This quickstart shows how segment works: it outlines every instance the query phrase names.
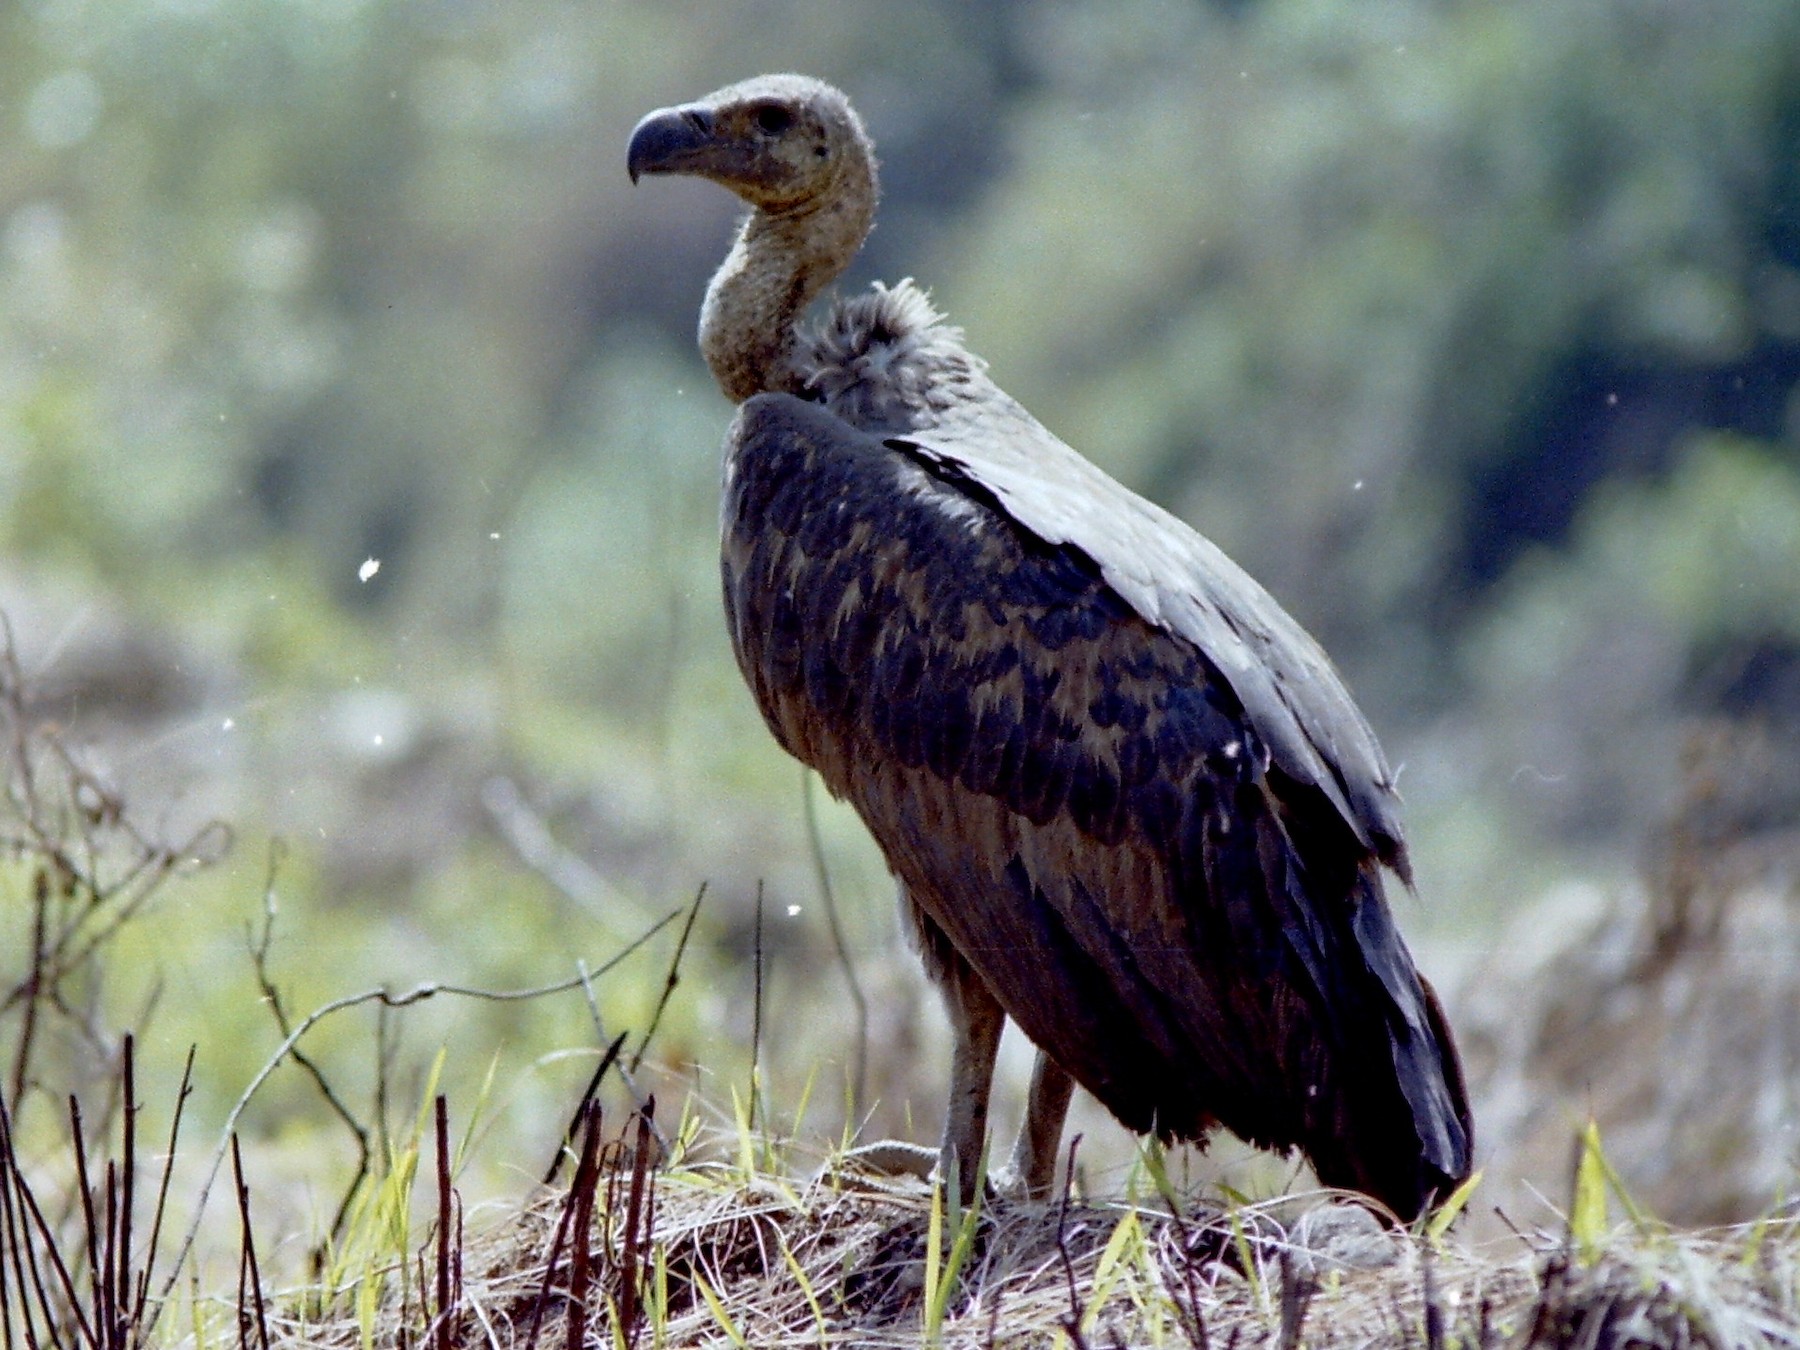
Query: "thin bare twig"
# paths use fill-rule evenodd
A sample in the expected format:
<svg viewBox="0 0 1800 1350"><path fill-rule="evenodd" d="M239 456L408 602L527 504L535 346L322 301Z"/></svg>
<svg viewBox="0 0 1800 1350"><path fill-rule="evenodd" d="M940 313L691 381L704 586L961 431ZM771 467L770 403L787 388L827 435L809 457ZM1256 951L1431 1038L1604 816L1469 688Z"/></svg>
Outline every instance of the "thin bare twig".
<svg viewBox="0 0 1800 1350"><path fill-rule="evenodd" d="M1302 1269L1292 1250L1282 1249L1279 1261L1280 1288L1278 1350L1299 1350L1305 1321L1317 1284L1311 1275Z"/></svg>
<svg viewBox="0 0 1800 1350"><path fill-rule="evenodd" d="M582 988L585 979L579 976L567 980L524 990L495 991L430 981L398 994L383 987L344 996L320 1006L299 1023L253 1077L228 1114L223 1129L223 1133L195 1202L193 1216L160 1297L157 1312L166 1301L197 1239L208 1199L241 1117L266 1080L288 1058L297 1042L322 1021L347 1009L373 1003L385 1008L404 1008L440 995L492 1002L520 1002ZM674 908L595 970L595 975L604 974L638 951L682 912Z"/></svg>
<svg viewBox="0 0 1800 1350"><path fill-rule="evenodd" d="M1427 1238L1418 1243L1420 1263L1421 1293L1424 1306L1424 1322L1427 1350L1444 1350L1445 1339L1444 1310L1439 1300L1431 1240Z"/></svg>
<svg viewBox="0 0 1800 1350"><path fill-rule="evenodd" d="M559 1210L558 1222L545 1263L544 1272L525 1345L525 1350L536 1350L544 1313L549 1301L549 1294L557 1263L573 1222L583 1188L597 1183L597 1158L600 1111L598 1103L590 1102L586 1108L581 1151L571 1188Z"/></svg>
<svg viewBox="0 0 1800 1350"><path fill-rule="evenodd" d="M583 977L583 993L593 1024L597 1040L608 1041L604 1017L599 1006L599 1002L585 963L578 963L578 971ZM630 1094L637 1109L641 1109L647 1098L639 1086L629 1065L620 1062L615 1066L621 1080ZM574 1137L572 1124L570 1138Z"/></svg>
<svg viewBox="0 0 1800 1350"><path fill-rule="evenodd" d="M249 1200L249 1188L244 1177L238 1137L234 1132L230 1142L236 1195L240 1220L241 1242L238 1311L241 1350L249 1350L248 1338L251 1321L246 1305L246 1294L253 1310L258 1350L270 1350L259 1267L255 1252Z"/></svg>
<svg viewBox="0 0 1800 1350"><path fill-rule="evenodd" d="M81 1340L94 1350L100 1350L99 1334L83 1313L72 1276L58 1246L53 1226L47 1221L20 1164L12 1128L12 1120L4 1101L0 1101L0 1159L7 1172L0 1182L12 1194L19 1232L11 1236L22 1299L28 1299L27 1281L54 1344L62 1343L56 1332L58 1306L74 1316ZM57 1297L54 1302L37 1258L40 1249L49 1267Z"/></svg>
<svg viewBox="0 0 1800 1350"><path fill-rule="evenodd" d="M680 965L707 889L707 883L702 882L689 909L674 951L659 999L639 1046L632 1057L629 1069L633 1074L640 1068L652 1039L660 1025L661 1018L679 982Z"/></svg>
<svg viewBox="0 0 1800 1350"><path fill-rule="evenodd" d="M93 1202L93 1189L85 1142L85 1132L78 1098L72 1093L68 1099L71 1134L77 1185L82 1212L92 1307L97 1311L105 1305L102 1283L104 1269L99 1246L100 1226Z"/></svg>
<svg viewBox="0 0 1800 1350"><path fill-rule="evenodd" d="M649 1248L653 1237L646 1223L646 1183L650 1168L652 1131L650 1123L654 1115L654 1098L638 1116L637 1148L633 1160L626 1211L620 1281L619 1317L628 1347L635 1346L638 1336L640 1263L642 1251Z"/></svg>
<svg viewBox="0 0 1800 1350"><path fill-rule="evenodd" d="M0 936L0 947L25 969L8 972L9 985L0 989L0 1014L17 1012L20 1025L4 1072L11 1109L17 1116L35 1089L59 1098L53 1083L40 1080L39 1056L50 1018L61 1018L101 1061L120 1055L120 1041L101 1024L96 964L104 949L151 905L164 881L186 868L214 863L230 845L231 831L220 822L208 822L174 846L151 840L126 811L119 795L81 762L52 726L32 722L27 688L9 622L0 613L0 804L6 808L0 824L0 851L33 866L28 902L9 923L21 930ZM128 1193L136 1184L136 1167L123 1158L121 1182ZM111 1269L110 1278L129 1277L133 1245L125 1232L126 1270ZM110 1127L111 1107L92 1121L95 1139ZM136 1025L141 1029L156 1003L160 986L152 990ZM135 1213L132 1195L120 1196L128 1226ZM122 1106L135 1111L130 1092L123 1092ZM109 1074L108 1085L122 1090L122 1079ZM129 1300L129 1287L112 1290Z"/></svg>
<svg viewBox="0 0 1800 1350"><path fill-rule="evenodd" d="M1070 1313L1067 1324L1078 1329L1080 1309L1075 1272L1066 1241L1066 1222L1070 1196L1076 1171L1076 1156L1083 1136L1078 1133L1070 1139L1064 1185L1058 1208L1056 1231L1056 1245L1064 1274Z"/></svg>
<svg viewBox="0 0 1800 1350"><path fill-rule="evenodd" d="M114 1332L111 1342L113 1350L124 1350L128 1326L127 1317L133 1303L131 1266L133 1213L136 1195L136 1126L139 1108L136 1098L135 1035L126 1033L123 1043L120 1079L123 1097L121 1188L116 1272L112 1282L113 1298L109 1311L112 1316Z"/></svg>
<svg viewBox="0 0 1800 1350"><path fill-rule="evenodd" d="M173 1113L146 1253L146 1259L138 1279L130 1320L133 1331L132 1347L141 1347L146 1337L145 1315L155 1258L159 1243L176 1156L181 1123L186 1102L191 1093L196 1047L190 1044Z"/></svg>
<svg viewBox="0 0 1800 1350"><path fill-rule="evenodd" d="M1179 1197L1171 1195L1169 1199L1169 1216L1180 1254L1180 1271L1185 1299L1171 1294L1179 1326L1191 1350L1210 1350L1210 1336L1201 1305L1194 1272L1195 1258L1193 1243L1181 1211Z"/></svg>
<svg viewBox="0 0 1800 1350"><path fill-rule="evenodd" d="M553 1184L571 1144L577 1140L590 1103L594 1100L606 1072L616 1061L628 1033L620 1032L606 1049L588 1082L569 1121L563 1140L559 1145L556 1154L542 1179L542 1185L548 1186Z"/></svg>
<svg viewBox="0 0 1800 1350"><path fill-rule="evenodd" d="M22 987L25 1005L19 1042L15 1052L9 1099L16 1104L22 1101L41 1005L46 987L45 972L47 964L46 931L49 891L49 878L46 870L40 867L34 875L32 887L32 908L31 969Z"/></svg>
<svg viewBox="0 0 1800 1350"><path fill-rule="evenodd" d="M435 1098L436 1170L438 1193L438 1236L436 1270L436 1289L437 1307L433 1340L434 1350L452 1350L453 1307L451 1297L451 1234L454 1204L452 1196L447 1101L445 1094L439 1093Z"/></svg>
<svg viewBox="0 0 1800 1350"><path fill-rule="evenodd" d="M591 1274L590 1249L594 1205L598 1193L600 1113L596 1105L591 1111L588 1135L585 1141L574 1192L573 1237L574 1244L570 1275L567 1350L585 1350L585 1332L589 1283Z"/></svg>
<svg viewBox="0 0 1800 1350"><path fill-rule="evenodd" d="M335 1241L340 1235L359 1188L372 1170L374 1157L369 1131L337 1093L317 1063L296 1045L290 1057L310 1078L329 1109L353 1135L358 1151L358 1164L325 1231L324 1242ZM247 935L247 946L259 991L284 1039L292 1034L293 1026L269 967L277 912L275 893L276 878L285 853L285 844L278 838L271 841L263 891L262 921L261 930Z"/></svg>

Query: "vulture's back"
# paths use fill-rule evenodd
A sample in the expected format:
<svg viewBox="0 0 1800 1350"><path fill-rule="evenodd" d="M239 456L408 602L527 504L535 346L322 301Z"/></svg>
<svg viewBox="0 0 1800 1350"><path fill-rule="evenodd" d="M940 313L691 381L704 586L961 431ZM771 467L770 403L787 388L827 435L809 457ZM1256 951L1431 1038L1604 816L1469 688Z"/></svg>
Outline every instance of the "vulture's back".
<svg viewBox="0 0 1800 1350"><path fill-rule="evenodd" d="M1262 633L1262 678L1287 701L1273 710L1244 695L1213 654L1164 616L1147 617L1115 578L1132 560L1108 558L1018 520L1006 481L956 438L954 416L927 427L881 411L863 431L820 404L768 393L743 404L727 444L723 569L728 623L741 667L775 736L859 810L910 895L980 974L1022 1030L1131 1128L1196 1140L1220 1122L1256 1145L1303 1148L1324 1181L1369 1192L1408 1218L1469 1173L1469 1114L1456 1057L1433 994L1415 971L1381 894L1381 860L1405 861L1391 807L1309 731L1320 724L1385 774L1373 741L1338 682L1308 691L1316 646L1285 659L1262 613L1233 614L1230 587L1206 597L1219 622Z"/></svg>

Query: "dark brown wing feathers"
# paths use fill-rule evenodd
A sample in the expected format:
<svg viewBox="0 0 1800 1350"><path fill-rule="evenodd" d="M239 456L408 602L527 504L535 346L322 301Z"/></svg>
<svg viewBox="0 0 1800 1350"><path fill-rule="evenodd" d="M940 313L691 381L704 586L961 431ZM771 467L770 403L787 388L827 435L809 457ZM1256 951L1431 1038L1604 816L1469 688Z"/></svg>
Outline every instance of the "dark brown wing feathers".
<svg viewBox="0 0 1800 1350"><path fill-rule="evenodd" d="M1142 618L1079 548L1046 542L1018 524L966 465L852 428L823 408L786 395L759 395L743 404L728 441L723 566L728 619L738 659L776 738L857 807L916 902L982 976L1024 1031L1132 1128L1197 1139L1218 1121L1258 1145L1303 1148L1325 1182L1364 1189L1409 1218L1469 1171L1468 1107L1442 1018L1399 939L1381 893L1378 859L1320 786L1288 776L1220 669L1196 645Z"/></svg>

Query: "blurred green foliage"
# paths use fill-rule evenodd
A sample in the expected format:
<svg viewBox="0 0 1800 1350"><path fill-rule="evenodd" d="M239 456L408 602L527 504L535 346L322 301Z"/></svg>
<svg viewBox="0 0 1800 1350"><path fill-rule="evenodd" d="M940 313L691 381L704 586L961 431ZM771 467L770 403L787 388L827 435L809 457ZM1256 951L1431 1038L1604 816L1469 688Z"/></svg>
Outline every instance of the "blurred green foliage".
<svg viewBox="0 0 1800 1350"><path fill-rule="evenodd" d="M144 965L192 971L176 1027L230 1026L233 1054L260 1054L232 967L231 904L257 912L267 836L291 841L284 929L303 970L295 1006L383 978L499 983L560 976L576 950L606 951L709 879L715 890L675 1059L745 1042L752 897L764 886L775 1004L792 1011L788 1068L845 1055L795 769L771 746L729 662L715 597L716 447L729 413L692 351L694 313L735 208L706 184L627 185L622 147L641 113L762 69L803 68L844 84L868 118L885 162L883 222L849 280L918 275L1016 396L1105 467L1191 518L1266 581L1338 655L1405 774L1438 933L1478 948L1487 907L1516 900L1554 866L1628 867L1671 792L1682 729L1698 718L1752 719L1800 743L1800 16L1792 1L1026 0L684 5L507 0L28 0L0 11L0 595L44 704L150 812L229 817L245 841L218 886L219 916L155 933ZM888 992L890 1048L916 1037L880 866L845 813L831 809L822 845L869 979ZM608 923L578 915L498 840L481 785L504 773L601 881ZM646 1016L662 974L653 958L607 1015L619 1027ZM552 1029L507 1026L536 1047L592 1042L580 1008ZM1769 818L1794 817L1800 783L1770 782Z"/></svg>

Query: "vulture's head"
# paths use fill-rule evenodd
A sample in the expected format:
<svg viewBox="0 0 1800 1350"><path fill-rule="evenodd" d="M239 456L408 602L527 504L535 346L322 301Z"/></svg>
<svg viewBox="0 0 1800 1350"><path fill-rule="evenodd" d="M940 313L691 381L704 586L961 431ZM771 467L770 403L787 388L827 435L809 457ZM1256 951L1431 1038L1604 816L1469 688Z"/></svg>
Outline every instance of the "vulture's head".
<svg viewBox="0 0 1800 1350"><path fill-rule="evenodd" d="M721 183L754 207L778 213L840 193L852 183L872 188L873 152L862 123L843 93L822 81L797 74L765 75L728 86L694 102L652 112L636 125L628 147L628 170L634 183L642 174L688 174Z"/></svg>

